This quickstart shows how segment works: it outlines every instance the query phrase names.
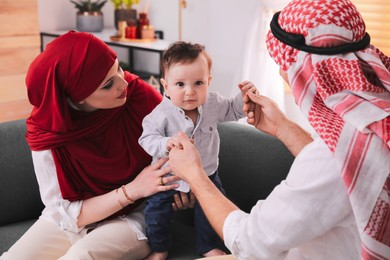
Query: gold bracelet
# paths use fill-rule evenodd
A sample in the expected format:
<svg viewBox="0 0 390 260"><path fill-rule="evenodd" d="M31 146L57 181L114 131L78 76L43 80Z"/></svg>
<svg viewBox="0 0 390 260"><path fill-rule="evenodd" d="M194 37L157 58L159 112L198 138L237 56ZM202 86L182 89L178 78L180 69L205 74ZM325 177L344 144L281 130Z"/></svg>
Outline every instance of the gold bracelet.
<svg viewBox="0 0 390 260"><path fill-rule="evenodd" d="M123 210L124 207L120 201L118 190L118 188L116 189L117 201L118 203Z"/></svg>
<svg viewBox="0 0 390 260"><path fill-rule="evenodd" d="M130 197L127 192L125 188L125 185L121 185L123 186L121 187L124 194L126 198L129 203L129 204L133 204L134 202Z"/></svg>

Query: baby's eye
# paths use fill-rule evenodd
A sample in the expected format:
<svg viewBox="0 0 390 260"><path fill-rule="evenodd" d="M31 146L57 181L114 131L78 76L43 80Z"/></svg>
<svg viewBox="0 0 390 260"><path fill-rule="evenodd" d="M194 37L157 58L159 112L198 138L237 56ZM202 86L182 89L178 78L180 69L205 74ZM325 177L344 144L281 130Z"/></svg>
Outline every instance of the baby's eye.
<svg viewBox="0 0 390 260"><path fill-rule="evenodd" d="M197 86L202 85L203 85L203 81L197 81L196 80L195 85L199 85Z"/></svg>
<svg viewBox="0 0 390 260"><path fill-rule="evenodd" d="M178 82L177 81L176 86L183 87L184 85L184 83L182 82Z"/></svg>

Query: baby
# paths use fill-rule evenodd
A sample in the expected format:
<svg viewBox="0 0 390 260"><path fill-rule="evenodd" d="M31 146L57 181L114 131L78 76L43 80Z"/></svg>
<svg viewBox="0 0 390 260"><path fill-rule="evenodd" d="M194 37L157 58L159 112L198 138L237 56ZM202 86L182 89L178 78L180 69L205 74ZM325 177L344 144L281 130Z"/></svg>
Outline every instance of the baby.
<svg viewBox="0 0 390 260"><path fill-rule="evenodd" d="M235 121L244 117L243 106L243 97L248 91L257 92L255 87L250 81L244 81L238 85L241 91L236 97L231 99L225 98L217 93L208 91L211 80L211 68L212 62L210 57L202 45L183 42L179 41L171 45L163 54L162 61L163 78L160 79L166 93L163 100L143 121L143 133L139 140L140 145L152 156L154 161L162 157L167 157L169 152L172 147L179 144L174 137L177 132L182 131L194 140L195 145L200 153L205 170L209 177L218 188L224 193L218 174L219 137L217 127L218 122ZM146 232L153 252L149 259L166 259L171 242L170 235L173 212L172 206L173 196L177 191L167 191L158 193L148 198L145 210ZM222 250L218 249L217 244L219 238L210 225L198 203L196 203L194 209L194 226L196 230L197 253L206 257L226 254ZM189 193L189 185L183 181L179 181L180 186L177 190Z"/></svg>

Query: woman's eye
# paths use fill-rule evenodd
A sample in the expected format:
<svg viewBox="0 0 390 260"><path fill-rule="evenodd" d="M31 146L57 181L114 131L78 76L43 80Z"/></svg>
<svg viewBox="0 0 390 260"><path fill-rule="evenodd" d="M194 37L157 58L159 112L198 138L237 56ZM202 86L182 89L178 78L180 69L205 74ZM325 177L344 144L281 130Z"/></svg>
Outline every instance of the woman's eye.
<svg viewBox="0 0 390 260"><path fill-rule="evenodd" d="M111 80L103 86L102 89L110 89L113 85L113 80Z"/></svg>

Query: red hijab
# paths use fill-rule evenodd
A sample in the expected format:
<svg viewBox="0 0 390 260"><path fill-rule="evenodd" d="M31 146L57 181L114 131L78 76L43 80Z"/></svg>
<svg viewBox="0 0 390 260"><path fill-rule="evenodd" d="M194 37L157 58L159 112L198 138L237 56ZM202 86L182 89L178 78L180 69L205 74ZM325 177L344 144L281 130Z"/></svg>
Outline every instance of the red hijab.
<svg viewBox="0 0 390 260"><path fill-rule="evenodd" d="M296 102L315 130L333 153L348 191L350 201L361 237L361 259L388 259L390 247L390 121L390 59L375 47L368 44L364 21L356 8L350 0L292 0L274 19L267 37L267 47L272 58L287 72L290 85ZM277 23L281 29L277 31Z"/></svg>
<svg viewBox="0 0 390 260"><path fill-rule="evenodd" d="M63 198L72 201L81 200L106 193L127 183L134 179L141 170L151 162L151 157L138 145L138 139L142 132L142 120L161 100L161 95L149 85L135 75L125 72L125 79L128 83L127 100L124 106L111 109L102 109L92 112L84 112L71 108L68 103L68 99L77 102L83 100L94 92L105 77L117 58L116 54L101 40L90 34L71 31L52 41L47 47L32 63L27 74L26 83L30 102L34 107L27 121L27 141L33 151L51 149L56 167L58 180Z"/></svg>

